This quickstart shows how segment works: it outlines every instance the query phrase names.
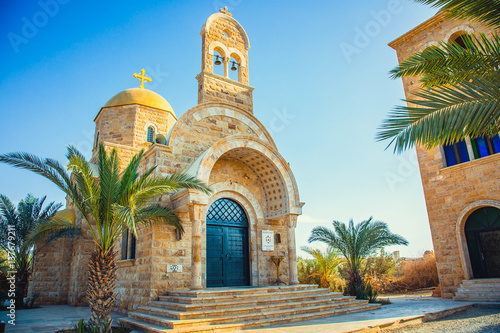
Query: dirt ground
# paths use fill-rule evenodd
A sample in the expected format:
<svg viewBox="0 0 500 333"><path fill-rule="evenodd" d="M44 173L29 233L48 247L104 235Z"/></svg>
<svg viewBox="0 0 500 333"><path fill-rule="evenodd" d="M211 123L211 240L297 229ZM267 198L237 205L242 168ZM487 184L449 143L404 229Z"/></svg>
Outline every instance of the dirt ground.
<svg viewBox="0 0 500 333"><path fill-rule="evenodd" d="M421 333L438 332L447 333L451 332L470 333L487 333L500 332L500 305L495 306L475 306L435 321L417 324L411 324L411 323L395 328L381 330L385 333Z"/></svg>

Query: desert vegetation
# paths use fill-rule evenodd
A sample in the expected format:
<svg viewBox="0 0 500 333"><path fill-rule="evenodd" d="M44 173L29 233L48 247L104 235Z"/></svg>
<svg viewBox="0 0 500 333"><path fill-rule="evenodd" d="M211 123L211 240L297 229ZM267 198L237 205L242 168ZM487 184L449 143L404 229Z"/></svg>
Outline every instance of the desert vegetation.
<svg viewBox="0 0 500 333"><path fill-rule="evenodd" d="M356 259L349 255L348 251L344 253L329 246L326 251L305 246L301 249L313 258L298 258L298 275L300 283L309 284L316 284L323 288L328 288L332 291L342 292L346 295L353 295L360 299L368 299L374 302L379 294L405 292L438 286L438 279L435 256L432 251L427 251L419 258L394 258L394 255L386 252L383 246L374 246L363 255L358 255ZM401 236L392 234L382 222L378 222L378 228L368 227L372 220L362 221L364 227L360 224L345 228L345 232L351 228L352 235L362 235L356 239L359 244L352 243L351 247L353 251L361 247L362 240L377 238L373 235L382 231L392 242L396 241L404 245L406 241ZM339 230L343 231L341 222L337 222ZM355 259L355 273L353 273L352 263ZM343 236L347 240L357 237L347 237L348 233ZM330 238L334 231L330 230ZM362 226L366 230L359 230Z"/></svg>

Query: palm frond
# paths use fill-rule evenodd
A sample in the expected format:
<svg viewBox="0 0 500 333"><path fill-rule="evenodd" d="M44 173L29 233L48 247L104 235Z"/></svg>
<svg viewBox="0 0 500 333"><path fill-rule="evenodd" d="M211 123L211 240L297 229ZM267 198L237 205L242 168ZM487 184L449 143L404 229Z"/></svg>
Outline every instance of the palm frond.
<svg viewBox="0 0 500 333"><path fill-rule="evenodd" d="M424 87L432 87L437 85L452 84L463 81L470 80L471 76L482 76L486 77L495 72L500 68L500 37L495 33L490 39L481 33L479 38L467 35L462 36L466 47L464 48L455 42L442 42L438 46L432 46L425 49L412 55L391 71L390 75L392 79L404 77L422 75L421 81Z"/></svg>
<svg viewBox="0 0 500 333"><path fill-rule="evenodd" d="M59 233L61 236L71 232L75 232L82 228L76 225L75 226L74 214L71 210L65 210L60 213L55 215L51 218L47 220L42 221L32 228L26 237L25 242L29 244L35 244L39 242L46 241L50 239L52 241L56 239L55 234Z"/></svg>
<svg viewBox="0 0 500 333"><path fill-rule="evenodd" d="M71 196L72 192L68 187L67 179L69 181L69 177L66 178L59 174L58 171L53 168L54 167L46 162L49 160L43 160L38 157L28 153L22 152L18 152L16 153L9 153L0 155L0 162L8 164L17 168L29 170L42 176L46 178L52 182L60 189L67 194Z"/></svg>
<svg viewBox="0 0 500 333"><path fill-rule="evenodd" d="M500 27L500 6L498 0L413 0L416 2L432 6L446 12L448 18L452 18L465 19L478 22L482 22L493 27Z"/></svg>
<svg viewBox="0 0 500 333"><path fill-rule="evenodd" d="M204 183L200 180L196 178L183 173L179 174L173 174L167 177L166 178L166 182L171 182L172 187L178 189L182 188L189 189L194 189L199 191L205 194L210 195L212 191L209 186Z"/></svg>
<svg viewBox="0 0 500 333"><path fill-rule="evenodd" d="M500 132L500 74L496 73L490 79L472 76L470 81L464 81L448 86L441 86L431 90L421 90L415 94L418 99L406 100L411 106L400 106L393 110L382 124L376 137L377 141L391 139L389 146L394 143L394 150L398 153L412 147L415 143L420 144L428 148L432 148L438 145L449 144L469 137L473 138L484 135L493 136Z"/></svg>
<svg viewBox="0 0 500 333"><path fill-rule="evenodd" d="M173 226L182 233L185 232L181 222L177 216L172 210L167 207L160 206L156 204L153 204L137 210L135 219L137 223L149 224L158 222Z"/></svg>

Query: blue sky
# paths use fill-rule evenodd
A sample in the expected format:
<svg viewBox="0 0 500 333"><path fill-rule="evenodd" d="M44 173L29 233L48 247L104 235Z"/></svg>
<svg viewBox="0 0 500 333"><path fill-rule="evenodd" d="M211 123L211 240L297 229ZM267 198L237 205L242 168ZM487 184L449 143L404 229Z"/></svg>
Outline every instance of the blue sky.
<svg viewBox="0 0 500 333"><path fill-rule="evenodd" d="M436 10L405 0L362 0L353 2L323 1L252 1L246 0L186 1L87 1L67 0L3 1L0 16L0 114L0 153L24 151L65 161L65 146L74 144L89 156L94 134L94 117L107 100L121 90L139 86L132 75L144 68L154 81L146 87L167 98L178 117L197 103L197 86L195 78L201 67L201 26L210 15L225 5L244 28L250 38L249 65L250 85L254 86L254 114L270 131L282 155L289 161L297 181L302 201L306 202L296 233L298 246L306 245L311 229L318 225L330 226L333 219L346 222L351 218L358 222L371 216L388 223L392 231L401 234L410 241L409 247L393 247L406 256L417 256L432 246L421 182L414 150L397 156L390 150L384 151L386 144L373 141L377 128L390 109L404 97L401 81L388 79L388 71L397 64L396 53L386 44L436 14ZM0 192L17 202L30 192L37 196L47 195L50 201L64 202L64 196L54 185L28 172L0 164Z"/></svg>

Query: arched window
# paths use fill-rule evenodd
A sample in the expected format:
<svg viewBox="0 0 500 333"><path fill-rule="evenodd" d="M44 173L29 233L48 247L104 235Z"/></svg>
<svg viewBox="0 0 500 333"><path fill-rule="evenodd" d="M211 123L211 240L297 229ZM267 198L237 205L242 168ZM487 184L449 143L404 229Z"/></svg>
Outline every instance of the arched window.
<svg viewBox="0 0 500 333"><path fill-rule="evenodd" d="M122 235L121 256L121 260L125 260L134 259L136 258L136 238L133 233L128 230L125 230Z"/></svg>
<svg viewBox="0 0 500 333"><path fill-rule="evenodd" d="M99 132L100 134L99 130L96 134L95 140L95 144L94 147L97 148L99 143Z"/></svg>
<svg viewBox="0 0 500 333"><path fill-rule="evenodd" d="M244 211L239 204L232 200L227 198L219 199L212 204L208 210L206 218L207 224L218 224L233 225L248 226L248 220L246 215Z"/></svg>
<svg viewBox="0 0 500 333"><path fill-rule="evenodd" d="M466 36L466 33L463 33L454 38L452 36L452 40L458 44L460 46L465 49L466 49L466 45L464 40L464 36Z"/></svg>
<svg viewBox="0 0 500 333"><path fill-rule="evenodd" d="M154 143L155 134L155 130L153 126L149 126L147 130L147 142L152 143Z"/></svg>

